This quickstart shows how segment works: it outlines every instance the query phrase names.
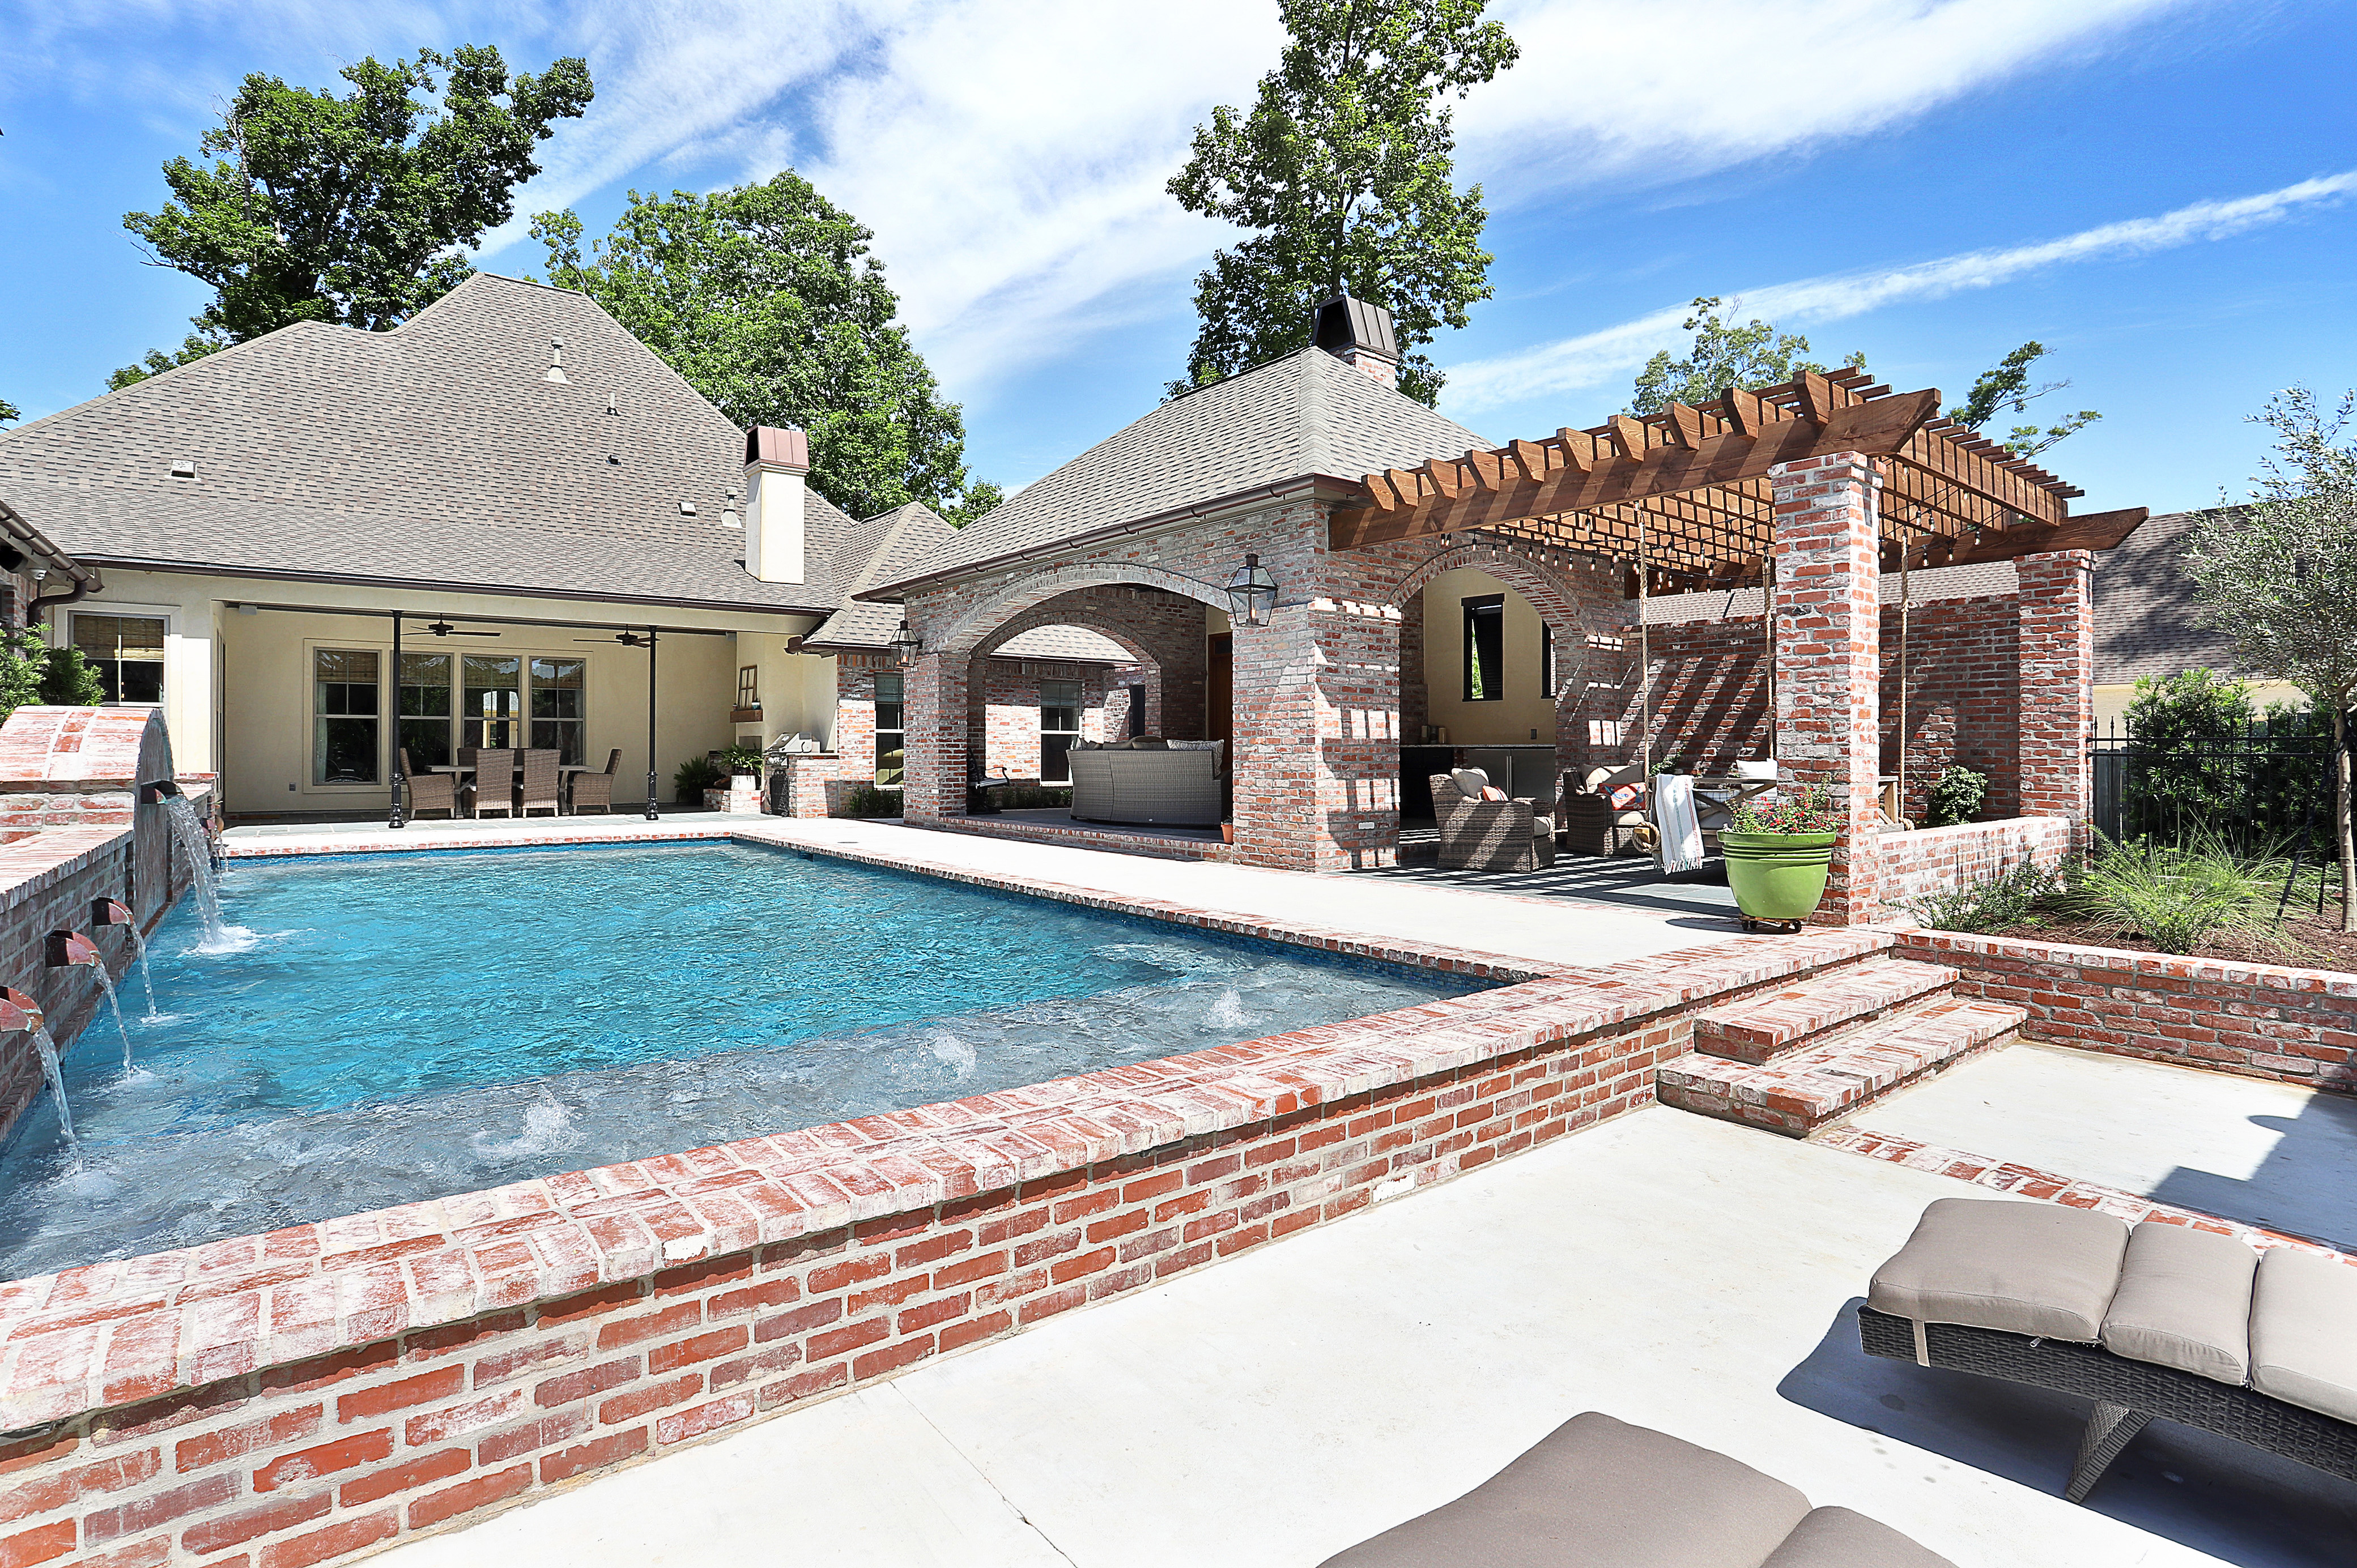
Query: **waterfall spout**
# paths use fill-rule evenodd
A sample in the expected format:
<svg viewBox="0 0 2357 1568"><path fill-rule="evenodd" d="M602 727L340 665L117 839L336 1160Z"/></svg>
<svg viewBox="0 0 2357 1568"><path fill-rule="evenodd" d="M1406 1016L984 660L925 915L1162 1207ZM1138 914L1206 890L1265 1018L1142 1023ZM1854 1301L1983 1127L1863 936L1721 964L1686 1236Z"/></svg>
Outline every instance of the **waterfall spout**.
<svg viewBox="0 0 2357 1568"><path fill-rule="evenodd" d="M92 925L100 927L116 926L124 929L132 947L133 961L140 972L146 1004L145 1021L154 1022L161 1016L156 1004L151 974L148 968L145 944L134 912L124 901L103 897L93 899L91 918ZM126 1066L128 1058L126 1040Z"/></svg>
<svg viewBox="0 0 2357 1568"><path fill-rule="evenodd" d="M0 986L0 1033L25 1033L31 1036L48 1084L55 1099L61 1127L77 1172L81 1166L80 1143L74 1130L57 1047L46 1026L45 1015L34 998L14 988Z"/></svg>
<svg viewBox="0 0 2357 1568"><path fill-rule="evenodd" d="M252 933L225 924L220 901L209 838L192 803L168 780L142 787L143 797L149 789L156 789L167 811L175 842L189 871L192 889L206 932L199 950L217 952L242 948Z"/></svg>

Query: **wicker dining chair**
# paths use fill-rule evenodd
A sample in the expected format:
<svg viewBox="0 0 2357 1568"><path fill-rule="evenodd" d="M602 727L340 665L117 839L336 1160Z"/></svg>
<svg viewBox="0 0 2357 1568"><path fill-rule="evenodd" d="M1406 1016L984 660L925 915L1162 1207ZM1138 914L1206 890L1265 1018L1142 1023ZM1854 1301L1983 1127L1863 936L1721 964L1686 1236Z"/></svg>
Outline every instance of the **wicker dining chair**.
<svg viewBox="0 0 2357 1568"><path fill-rule="evenodd" d="M527 816L535 811L544 811L552 816L559 814L561 806L560 789L559 752L554 749L535 748L523 751L521 783L516 796L520 813Z"/></svg>
<svg viewBox="0 0 2357 1568"><path fill-rule="evenodd" d="M406 748L400 749L402 770L407 785L407 814L413 819L428 811L442 811L454 819L458 815L457 783L456 777L448 773L429 772L421 774L415 768Z"/></svg>
<svg viewBox="0 0 2357 1568"><path fill-rule="evenodd" d="M478 818L493 812L512 817L516 812L514 791L517 753L512 749L482 748L473 752L475 773L472 789L474 798L472 814Z"/></svg>
<svg viewBox="0 0 2357 1568"><path fill-rule="evenodd" d="M611 750L603 772L576 774L572 783L572 810L576 814L593 807L602 813L610 814L614 784L620 756L619 748Z"/></svg>

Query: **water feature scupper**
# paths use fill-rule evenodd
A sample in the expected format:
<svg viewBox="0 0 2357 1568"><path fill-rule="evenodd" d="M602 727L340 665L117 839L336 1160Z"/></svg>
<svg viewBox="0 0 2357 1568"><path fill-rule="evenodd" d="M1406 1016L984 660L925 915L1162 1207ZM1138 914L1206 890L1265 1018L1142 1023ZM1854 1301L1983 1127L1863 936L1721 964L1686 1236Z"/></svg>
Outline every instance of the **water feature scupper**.
<svg viewBox="0 0 2357 1568"><path fill-rule="evenodd" d="M156 1004L146 945L133 910L123 901L101 897L93 900L91 923L99 927L120 927L125 933L133 950L133 962L140 975L146 1006L143 1023L160 1022L161 1015Z"/></svg>
<svg viewBox="0 0 2357 1568"><path fill-rule="evenodd" d="M165 809L174 842L188 869L191 890L205 929L204 951L233 950L251 940L251 933L225 923L215 877L211 842L194 807L175 780L161 779L141 785L140 797L144 803L160 803Z"/></svg>
<svg viewBox="0 0 2357 1568"><path fill-rule="evenodd" d="M24 1033L31 1036L48 1086L54 1097L64 1139L69 1148L72 1167L79 1172L81 1163L80 1144L73 1126L57 1047L47 1027L45 1015L36 999L12 987L0 987L0 1033Z"/></svg>

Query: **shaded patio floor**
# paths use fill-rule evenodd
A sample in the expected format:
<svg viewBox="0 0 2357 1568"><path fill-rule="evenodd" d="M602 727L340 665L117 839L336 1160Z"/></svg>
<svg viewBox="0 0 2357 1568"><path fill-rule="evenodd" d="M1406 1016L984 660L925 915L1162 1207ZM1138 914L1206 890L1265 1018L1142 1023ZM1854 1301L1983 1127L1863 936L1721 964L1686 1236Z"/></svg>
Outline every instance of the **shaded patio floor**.
<svg viewBox="0 0 2357 1568"><path fill-rule="evenodd" d="M2084 1408L2066 1397L1862 1355L1851 1316L1867 1276L1932 1198L1976 1191L1948 1178L1654 1108L1184 1277L475 1526L387 1553L390 1568L590 1568L784 1559L802 1564L1307 1568L1340 1548L1464 1492L1573 1413L1598 1409L1717 1448L1833 1503L1882 1518L1965 1568L2084 1563L2296 1568L2345 1563L2357 1523L2357 1487L2231 1444L2156 1423L2117 1462L2084 1508L2060 1498Z"/></svg>

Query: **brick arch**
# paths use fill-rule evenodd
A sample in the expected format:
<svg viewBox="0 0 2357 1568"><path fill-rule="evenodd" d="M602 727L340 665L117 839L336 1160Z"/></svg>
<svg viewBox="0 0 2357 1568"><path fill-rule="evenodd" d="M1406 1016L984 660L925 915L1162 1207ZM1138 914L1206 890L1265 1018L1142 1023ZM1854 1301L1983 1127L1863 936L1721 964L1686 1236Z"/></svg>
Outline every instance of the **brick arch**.
<svg viewBox="0 0 2357 1568"><path fill-rule="evenodd" d="M1157 587L1224 610L1228 604L1224 588L1157 567L1121 563L1086 563L1055 567L1009 584L994 595L959 611L944 628L918 628L929 646L950 657L970 657L999 628L1049 600L1088 587L1131 585Z"/></svg>
<svg viewBox="0 0 2357 1568"><path fill-rule="evenodd" d="M1389 605L1402 608L1442 573L1460 569L1477 569L1506 584L1532 606L1551 630L1555 651L1557 688L1553 695L1560 708L1567 694L1580 691L1592 632L1618 628L1590 626L1594 612L1583 617L1582 608L1594 605L1594 590L1584 591L1575 578L1546 563L1499 543L1477 541L1455 544L1412 565L1390 591Z"/></svg>

